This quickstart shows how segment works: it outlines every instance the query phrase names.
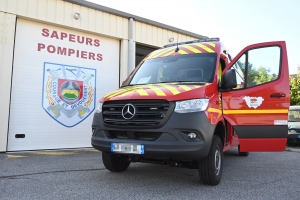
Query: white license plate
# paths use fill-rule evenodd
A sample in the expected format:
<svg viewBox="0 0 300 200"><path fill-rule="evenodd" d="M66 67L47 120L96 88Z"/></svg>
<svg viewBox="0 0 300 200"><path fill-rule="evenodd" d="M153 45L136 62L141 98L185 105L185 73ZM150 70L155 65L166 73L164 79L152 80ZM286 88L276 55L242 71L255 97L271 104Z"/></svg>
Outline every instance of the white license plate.
<svg viewBox="0 0 300 200"><path fill-rule="evenodd" d="M144 145L138 144L121 143L111 143L111 152L118 153L135 154L144 154Z"/></svg>

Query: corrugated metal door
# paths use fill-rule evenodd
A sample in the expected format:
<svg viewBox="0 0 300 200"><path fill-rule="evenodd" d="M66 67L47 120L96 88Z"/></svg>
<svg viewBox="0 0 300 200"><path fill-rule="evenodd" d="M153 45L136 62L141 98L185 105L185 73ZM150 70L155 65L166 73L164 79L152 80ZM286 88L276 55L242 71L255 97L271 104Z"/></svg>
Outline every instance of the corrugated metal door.
<svg viewBox="0 0 300 200"><path fill-rule="evenodd" d="M117 88L119 84L119 41L112 39L77 31L30 21L18 18L17 22L12 84L9 128L8 141L8 151L86 147L90 147L91 127L93 112L98 101L104 94Z"/></svg>

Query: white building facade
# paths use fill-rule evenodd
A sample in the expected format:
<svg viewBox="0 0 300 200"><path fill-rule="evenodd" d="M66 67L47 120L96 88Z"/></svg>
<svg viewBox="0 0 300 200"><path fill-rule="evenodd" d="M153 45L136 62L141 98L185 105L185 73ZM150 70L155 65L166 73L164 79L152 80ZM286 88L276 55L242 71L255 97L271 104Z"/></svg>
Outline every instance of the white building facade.
<svg viewBox="0 0 300 200"><path fill-rule="evenodd" d="M118 88L135 66L151 51L157 49L170 42L172 38L178 38L178 42L206 38L206 37L126 13L81 0L32 0L28 1L12 0L0 0L0 103L1 107L0 118L0 152L68 148L90 147L91 127L94 109L99 99L107 93Z"/></svg>

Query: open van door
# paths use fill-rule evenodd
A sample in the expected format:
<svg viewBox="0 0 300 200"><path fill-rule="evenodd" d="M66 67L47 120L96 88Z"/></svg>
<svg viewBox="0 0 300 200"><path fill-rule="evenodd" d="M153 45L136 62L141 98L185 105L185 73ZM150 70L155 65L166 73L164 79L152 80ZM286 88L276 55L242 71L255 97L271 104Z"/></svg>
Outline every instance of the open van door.
<svg viewBox="0 0 300 200"><path fill-rule="evenodd" d="M290 104L290 95L289 76L287 54L286 45L284 41L278 42L270 42L251 45L243 49L228 65L223 72L222 82L225 86L222 92L222 99L223 113L225 118L233 127L239 139L241 152L248 152L285 151L286 143L288 132L288 111ZM236 76L230 80L228 74L232 73L234 71ZM237 83L234 87L232 83L235 77Z"/></svg>

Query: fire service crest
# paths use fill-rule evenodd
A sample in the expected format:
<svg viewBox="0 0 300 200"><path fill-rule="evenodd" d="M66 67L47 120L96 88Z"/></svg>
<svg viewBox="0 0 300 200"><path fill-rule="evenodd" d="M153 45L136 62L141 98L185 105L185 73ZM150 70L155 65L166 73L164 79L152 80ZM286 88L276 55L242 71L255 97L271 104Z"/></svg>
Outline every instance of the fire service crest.
<svg viewBox="0 0 300 200"><path fill-rule="evenodd" d="M96 75L96 69L93 69L66 65L50 63L44 63L43 91L42 101L42 105L45 111L54 119L59 123L67 127L73 127L80 123L84 120L92 113L95 108L95 103Z"/></svg>

